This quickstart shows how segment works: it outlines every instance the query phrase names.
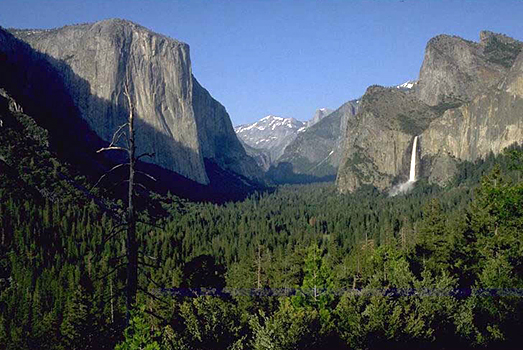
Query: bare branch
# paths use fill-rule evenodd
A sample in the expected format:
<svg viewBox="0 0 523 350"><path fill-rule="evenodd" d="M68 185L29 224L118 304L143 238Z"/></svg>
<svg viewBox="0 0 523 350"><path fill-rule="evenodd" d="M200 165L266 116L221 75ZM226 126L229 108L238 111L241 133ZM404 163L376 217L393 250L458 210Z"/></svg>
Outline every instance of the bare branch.
<svg viewBox="0 0 523 350"><path fill-rule="evenodd" d="M116 145L119 141L123 135L127 136L127 134L124 130L123 132L121 132L118 136L117 138L115 134L113 137L113 139L110 145L109 146L111 147ZM128 139L127 137L126 140ZM128 146L128 143L127 144Z"/></svg>
<svg viewBox="0 0 523 350"><path fill-rule="evenodd" d="M111 234L116 230L120 228L120 227L127 226L127 223L125 222L121 222L123 223L120 223L112 227L111 231L110 229L110 234Z"/></svg>
<svg viewBox="0 0 523 350"><path fill-rule="evenodd" d="M137 220L137 223L140 223L146 225L162 230L163 230L165 229L161 227L153 224L151 223L146 222L139 220Z"/></svg>
<svg viewBox="0 0 523 350"><path fill-rule="evenodd" d="M160 298L149 292L143 288L139 288L139 290L155 300L157 300L159 302L164 304L165 305L170 305L164 300L163 300Z"/></svg>
<svg viewBox="0 0 523 350"><path fill-rule="evenodd" d="M153 312L146 309L144 309L144 313L145 312L153 316L154 317L155 317L161 321L165 324L167 323L167 320L164 318L154 313ZM167 303L164 304L168 305Z"/></svg>
<svg viewBox="0 0 523 350"><path fill-rule="evenodd" d="M108 175L113 171L119 168L130 164L128 163L122 163L117 165L112 168L99 178L99 179L91 189L91 190L97 186L102 180L104 178Z"/></svg>
<svg viewBox="0 0 523 350"><path fill-rule="evenodd" d="M137 182L134 183L134 184L141 187L143 190L148 191L146 187L142 184Z"/></svg>
<svg viewBox="0 0 523 350"><path fill-rule="evenodd" d="M119 269L126 265L127 264L124 263L117 265L115 268L108 273L104 275L93 280L93 282L96 281L104 279L109 276L115 272Z"/></svg>
<svg viewBox="0 0 523 350"><path fill-rule="evenodd" d="M97 253L96 252L95 257L99 257L102 252L102 248L107 242L115 237L119 234L127 229L128 228L124 227L114 232L108 236L109 237L104 238L99 247L99 249Z"/></svg>
<svg viewBox="0 0 523 350"><path fill-rule="evenodd" d="M141 158L146 156L152 158L155 156L155 153L144 153L140 155L135 159L138 160Z"/></svg>
<svg viewBox="0 0 523 350"><path fill-rule="evenodd" d="M104 151L115 150L125 151L128 152L128 149L123 147L111 146L109 147L107 147L99 149L96 153L100 153Z"/></svg>
<svg viewBox="0 0 523 350"><path fill-rule="evenodd" d="M123 184L125 183L129 183L129 182L128 178L127 180L122 180L122 181L117 183L109 189L111 189L111 190L118 186ZM143 190L148 191L148 189L142 184L135 181L134 180L134 185L140 186Z"/></svg>
<svg viewBox="0 0 523 350"><path fill-rule="evenodd" d="M116 140L117 136L123 128L129 125L129 124L130 123L126 122L117 129L117 130L113 135L112 141L110 145L111 146L115 145L117 141L118 141L122 134L121 133L119 137L118 135L118 140L117 138Z"/></svg>
<svg viewBox="0 0 523 350"><path fill-rule="evenodd" d="M111 263L117 262L118 261L127 256L127 254L123 254L125 255L122 255L118 257L113 258L109 258L108 262Z"/></svg>
<svg viewBox="0 0 523 350"><path fill-rule="evenodd" d="M157 258L155 257L150 256L146 255L143 251L139 251L139 253L143 255L144 258L148 258L153 260L157 260Z"/></svg>
<svg viewBox="0 0 523 350"><path fill-rule="evenodd" d="M155 286L159 288L164 288L159 283L155 281L148 275L146 270L140 267L139 266L139 270L144 274L148 281L152 282Z"/></svg>
<svg viewBox="0 0 523 350"><path fill-rule="evenodd" d="M145 176L149 178L154 181L157 181L154 177L144 172L140 171L136 171L136 172Z"/></svg>
<svg viewBox="0 0 523 350"><path fill-rule="evenodd" d="M141 259L138 263L144 266L153 268L158 269L160 266L149 264L145 262L142 260Z"/></svg>

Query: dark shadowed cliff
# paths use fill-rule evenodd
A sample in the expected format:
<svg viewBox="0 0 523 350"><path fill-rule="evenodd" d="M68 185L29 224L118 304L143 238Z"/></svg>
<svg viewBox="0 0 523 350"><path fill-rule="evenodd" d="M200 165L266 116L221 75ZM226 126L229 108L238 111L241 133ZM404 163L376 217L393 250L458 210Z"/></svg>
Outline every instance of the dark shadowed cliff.
<svg viewBox="0 0 523 350"><path fill-rule="evenodd" d="M109 141L114 131L126 121L127 107L123 95L123 82L128 81L138 117L137 130L138 153L155 153L152 159L142 158L147 162L200 184L210 184L208 164L247 179L259 180L258 167L252 158L248 157L236 137L226 110L192 76L189 45L153 32L129 21L113 19L90 24L73 25L51 30L0 30L0 69L6 73L0 81L3 86L19 100L34 105L33 116L48 110L46 118L74 119L80 117L86 130L90 130L103 141ZM42 91L46 87L59 90L59 95ZM74 132L65 128L64 133Z"/></svg>

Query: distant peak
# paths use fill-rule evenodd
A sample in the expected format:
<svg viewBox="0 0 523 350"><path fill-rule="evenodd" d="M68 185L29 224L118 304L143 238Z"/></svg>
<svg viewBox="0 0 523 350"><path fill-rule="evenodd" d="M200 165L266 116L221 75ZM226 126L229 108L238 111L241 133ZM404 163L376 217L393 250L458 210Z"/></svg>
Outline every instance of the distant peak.
<svg viewBox="0 0 523 350"><path fill-rule="evenodd" d="M260 119L259 121L283 121L289 118L285 118L275 115L270 114L272 115L268 115L265 117Z"/></svg>
<svg viewBox="0 0 523 350"><path fill-rule="evenodd" d="M327 108L323 107L325 108L320 108L316 110L316 114L320 113L325 114L329 114L333 112L333 110L329 108Z"/></svg>
<svg viewBox="0 0 523 350"><path fill-rule="evenodd" d="M417 83L417 81L416 80L410 81L411 80L407 81L402 84L396 86L396 88L401 89L405 89L409 90L413 88Z"/></svg>

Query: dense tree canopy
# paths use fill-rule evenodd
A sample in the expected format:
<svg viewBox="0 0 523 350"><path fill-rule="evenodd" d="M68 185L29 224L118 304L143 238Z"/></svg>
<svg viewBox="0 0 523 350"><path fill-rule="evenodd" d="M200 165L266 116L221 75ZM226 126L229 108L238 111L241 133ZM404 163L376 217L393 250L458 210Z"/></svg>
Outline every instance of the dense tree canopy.
<svg viewBox="0 0 523 350"><path fill-rule="evenodd" d="M109 192L84 190L90 185L46 151L44 137L30 140L22 133L0 134L0 141L11 144L19 163L0 162L0 191L0 349L55 349L86 348L153 349L277 349L316 348L442 347L507 346L521 342L523 270L523 183L521 179L521 151L515 147L499 157L491 156L474 164L463 163L454 181L444 189L419 181L409 194L391 197L366 187L351 195L339 195L332 184L284 186L250 195L246 200L221 204L188 202L171 195L143 197L137 230L140 267L138 300L130 327L125 330L125 271L121 268L126 249L124 236L107 237L120 223L122 208L117 200L101 199Z"/></svg>

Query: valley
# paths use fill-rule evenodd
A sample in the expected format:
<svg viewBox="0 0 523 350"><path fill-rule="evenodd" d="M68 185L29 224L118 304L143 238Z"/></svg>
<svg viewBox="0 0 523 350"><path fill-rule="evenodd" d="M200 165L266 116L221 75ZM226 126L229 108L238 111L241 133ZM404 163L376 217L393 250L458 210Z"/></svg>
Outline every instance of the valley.
<svg viewBox="0 0 523 350"><path fill-rule="evenodd" d="M523 43L505 35L483 30L477 42L442 34L428 40L418 79L392 86L370 85L361 97L351 96L336 109L320 108L306 121L274 115L234 127L228 112L195 77L189 45L125 19L111 19L50 29L0 29L0 349L250 349L513 348L521 343L523 268Z"/></svg>

